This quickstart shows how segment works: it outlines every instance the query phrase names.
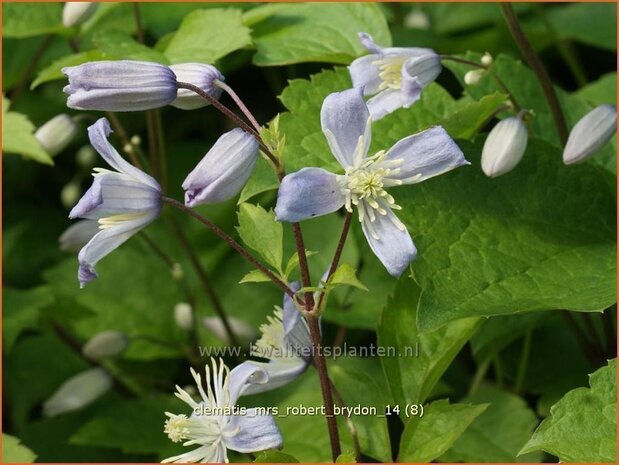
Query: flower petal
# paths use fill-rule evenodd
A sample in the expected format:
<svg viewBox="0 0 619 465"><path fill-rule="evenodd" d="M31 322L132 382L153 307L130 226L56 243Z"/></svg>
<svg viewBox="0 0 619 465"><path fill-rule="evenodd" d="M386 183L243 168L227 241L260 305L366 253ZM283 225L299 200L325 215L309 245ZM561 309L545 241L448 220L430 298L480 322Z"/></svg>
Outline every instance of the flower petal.
<svg viewBox="0 0 619 465"><path fill-rule="evenodd" d="M282 181L278 193L277 203L275 208L276 220L287 222L297 222L305 219L330 213L339 210L344 204L346 197L342 194L338 176L320 168L304 168L299 171L286 176Z"/></svg>
<svg viewBox="0 0 619 465"><path fill-rule="evenodd" d="M367 216L362 223L362 229L372 250L392 276L399 277L406 268L416 258L416 249L410 236L404 225L400 221L391 210L387 210L387 215L376 215L376 219L372 222Z"/></svg>
<svg viewBox="0 0 619 465"><path fill-rule="evenodd" d="M363 88L354 88L341 92L333 93L326 97L321 108L321 123L323 131L334 156L344 168L353 167L357 160L365 158L371 142L371 123L368 110L363 98Z"/></svg>
<svg viewBox="0 0 619 465"><path fill-rule="evenodd" d="M252 408L248 408L245 415L238 415L231 417L231 420L225 429L231 431L238 429L237 433L231 436L227 435L223 435L223 441L227 448L238 452L245 453L255 452L269 449L278 448L283 445L283 439L272 415L260 415L258 409Z"/></svg>
<svg viewBox="0 0 619 465"><path fill-rule="evenodd" d="M469 164L459 147L443 128L439 126L435 126L423 131L400 140L388 151L386 161L402 159L404 163L399 166L400 172L394 175L390 175L389 178L399 180L406 184L416 183L444 173L460 166Z"/></svg>
<svg viewBox="0 0 619 465"><path fill-rule="evenodd" d="M260 368L266 375L266 382L258 383L248 383L242 391L242 395L251 395L269 391L285 385L293 381L301 375L309 367L309 362L302 358L290 357L281 358L275 357L268 362L263 362L249 361L242 363L253 365Z"/></svg>
<svg viewBox="0 0 619 465"><path fill-rule="evenodd" d="M96 278L95 266L98 261L121 245L141 229L151 222L157 217L159 212L146 213L133 219L120 222L117 224L103 229L92 238L81 250L78 256L79 266L78 275L78 279L82 288L89 282Z"/></svg>
<svg viewBox="0 0 619 465"><path fill-rule="evenodd" d="M377 66L376 62L380 57L374 53L370 55L367 55L354 60L349 67L349 71L352 79L353 87L359 87L363 88L363 92L366 96L378 93L382 80L379 74L379 66Z"/></svg>
<svg viewBox="0 0 619 465"><path fill-rule="evenodd" d="M97 221L93 220L81 220L76 222L70 226L63 232L59 238L60 249L63 251L76 253L99 232L99 226Z"/></svg>
<svg viewBox="0 0 619 465"><path fill-rule="evenodd" d="M182 185L185 191L185 204L190 207L202 204L212 204L229 200L239 193L249 178L252 172L259 155L259 144L255 137L238 128L221 135L213 146L186 178Z"/></svg>
<svg viewBox="0 0 619 465"><path fill-rule="evenodd" d="M252 387L250 386L267 384L269 378L265 369L262 365L247 361L237 366L230 371L228 383L228 390L230 394L230 404L235 405L238 398L246 393L245 391Z"/></svg>
<svg viewBox="0 0 619 465"><path fill-rule="evenodd" d="M409 94L405 94L399 89L387 89L379 93L367 101L367 107L373 121L376 121L400 108L405 108L409 107L419 99L421 88L420 86L416 93L411 90Z"/></svg>
<svg viewBox="0 0 619 465"><path fill-rule="evenodd" d="M442 70L440 58L435 52L429 51L430 52L410 58L406 61L402 67L402 89L405 94L412 96L418 92L436 79Z"/></svg>
<svg viewBox="0 0 619 465"><path fill-rule="evenodd" d="M282 319L284 330L284 340L290 350L293 350L297 356L303 358L308 362L311 358L311 353L312 343L308 325L303 316L299 311L289 295L285 293L283 305L283 315ZM297 281L290 285L292 290L296 292L300 289L300 285Z"/></svg>
<svg viewBox="0 0 619 465"><path fill-rule="evenodd" d="M150 186L159 191L162 190L156 180L131 164L124 159L120 155L107 139L112 132L109 122L106 118L101 118L88 128L88 133L91 144L109 165L116 170L126 174Z"/></svg>
<svg viewBox="0 0 619 465"><path fill-rule="evenodd" d="M358 37L361 43L369 52L374 53L380 53L384 48L376 44L372 36L368 33L363 32L359 32Z"/></svg>

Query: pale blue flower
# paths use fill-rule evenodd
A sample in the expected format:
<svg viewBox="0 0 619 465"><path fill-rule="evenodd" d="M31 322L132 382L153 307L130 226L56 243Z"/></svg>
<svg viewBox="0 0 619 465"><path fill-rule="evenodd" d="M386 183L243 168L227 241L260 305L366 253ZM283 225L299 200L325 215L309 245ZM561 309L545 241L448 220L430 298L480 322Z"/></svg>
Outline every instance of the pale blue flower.
<svg viewBox="0 0 619 465"><path fill-rule="evenodd" d="M202 204L212 204L229 200L239 193L249 178L252 172L259 155L259 144L255 137L238 128L235 128L221 136L209 151L189 174L183 182L182 186L185 191L185 204L190 207Z"/></svg>
<svg viewBox="0 0 619 465"><path fill-rule="evenodd" d="M376 44L370 35L366 33L359 33L360 41L370 54L354 60L349 67L350 74L354 87L363 87L365 96L373 96L367 103L372 119L377 120L400 108L408 108L419 99L422 91L428 84L435 80L442 70L440 58L432 49L424 48L382 47Z"/></svg>
<svg viewBox="0 0 619 465"><path fill-rule="evenodd" d="M259 367L243 364L238 366L230 372L221 360L219 365L212 359L212 372L207 364L204 385L200 375L191 369L192 375L196 383L200 397L196 402L185 390L177 386L176 396L190 406L193 412L189 415L166 412L167 418L164 431L173 442L184 441L183 446L195 445L196 449L183 454L167 458L162 462L189 463L201 462L206 463L228 463L227 449L243 453L249 453L281 447L283 442L280 432L272 416L263 414L256 408L236 408L237 400L252 380L264 379L265 375Z"/></svg>
<svg viewBox="0 0 619 465"><path fill-rule="evenodd" d="M307 369L312 359L312 344L309 329L307 323L290 296L285 294L282 308L276 307L275 313L267 318L267 323L260 326L261 337L251 348L250 354L255 357L266 359L268 362L247 361L243 363L261 368L267 374L267 382L249 384L244 391L245 396L271 390L287 384L297 378ZM300 289L299 283L291 283L291 289L296 292Z"/></svg>
<svg viewBox="0 0 619 465"><path fill-rule="evenodd" d="M214 80L224 81L224 77L213 65L198 63L183 63L181 64L170 65L170 69L175 73L178 82L188 83L198 87L205 92L214 98L218 100L222 92L221 88L216 86ZM176 98L171 105L180 109L189 110L200 108L209 105L209 102L193 91L186 89L178 89Z"/></svg>
<svg viewBox="0 0 619 465"><path fill-rule="evenodd" d="M89 62L76 66L63 68L61 72L69 78L69 84L62 90L69 95L66 105L70 108L84 110L119 111L141 111L165 106L174 101L177 96L177 80L175 74L169 67L157 63L126 60L108 61Z"/></svg>
<svg viewBox="0 0 619 465"><path fill-rule="evenodd" d="M570 133L567 143L563 152L563 160L566 165L582 162L590 158L606 144L616 132L617 117L616 106L606 104L599 106L592 110L579 120Z"/></svg>
<svg viewBox="0 0 619 465"><path fill-rule="evenodd" d="M320 168L305 168L284 178L279 189L275 213L278 221L295 222L337 211L344 206L350 213L356 205L363 231L371 248L392 276L399 276L416 256L416 249L406 228L392 211L400 209L386 189L390 187L417 183L467 164L462 152L442 127L434 127L402 139L387 151L381 151L368 158L371 136L371 119L360 88L355 88L346 91L329 95L322 104L321 115L322 129L334 156L346 172L342 175L337 175Z"/></svg>
<svg viewBox="0 0 619 465"><path fill-rule="evenodd" d="M160 187L156 180L124 160L106 139L112 131L106 118L102 118L88 128L89 139L92 145L102 157L115 171L99 168L94 169L94 181L92 185L69 214L70 219L81 218L98 221L100 230L81 250L78 255L79 265L78 277L81 287L97 277L95 270L96 263L158 217L162 204Z"/></svg>

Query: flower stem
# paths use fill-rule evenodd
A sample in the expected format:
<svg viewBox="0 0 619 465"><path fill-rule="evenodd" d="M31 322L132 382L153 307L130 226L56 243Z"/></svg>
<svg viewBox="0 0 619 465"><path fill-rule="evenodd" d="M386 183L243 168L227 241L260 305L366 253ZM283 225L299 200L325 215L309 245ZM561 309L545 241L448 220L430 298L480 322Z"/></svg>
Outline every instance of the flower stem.
<svg viewBox="0 0 619 465"><path fill-rule="evenodd" d="M533 330L530 327L526 332L524 337L523 346L521 354L516 378L514 390L515 394L519 395L522 390L530 356Z"/></svg>
<svg viewBox="0 0 619 465"><path fill-rule="evenodd" d="M244 103L232 88L226 84L222 81L215 79L214 82L215 85L220 88L224 91L231 97L238 107L243 113L258 132L260 131L261 127L253 115Z"/></svg>
<svg viewBox="0 0 619 465"><path fill-rule="evenodd" d="M187 238L178 224L173 218L169 218L169 224L173 232L190 261L206 293L223 325L229 340L233 346L240 346L238 339L232 329L222 304L212 284L209 276L194 252ZM192 326L195 328L195 324ZM196 342L198 342L196 336Z"/></svg>
<svg viewBox="0 0 619 465"><path fill-rule="evenodd" d="M332 276L338 267L345 244L350 228L352 217L352 213L347 211L346 212L344 222L339 240L326 278L326 282ZM324 291L319 298L318 305L316 306L317 312L320 312L321 310L325 295Z"/></svg>
<svg viewBox="0 0 619 465"><path fill-rule="evenodd" d="M358 434L356 427L352 421L349 417L345 417L345 420L350 433L353 444L355 455L355 459L358 464L361 460L361 450L359 441ZM332 380L330 380L330 384L333 395L336 401L340 407L347 407L343 399Z"/></svg>
<svg viewBox="0 0 619 465"><path fill-rule="evenodd" d="M31 60L27 68L24 72L19 83L11 93L10 98L13 105L18 100L24 90L26 89L28 81L38 65L43 56L52 43L55 37L53 34L49 34L43 40Z"/></svg>
<svg viewBox="0 0 619 465"><path fill-rule="evenodd" d="M553 85L544 67L539 58L536 54L519 24L517 17L510 3L503 3L501 6L502 12L511 33L521 52L534 72L541 86L552 114L557 131L563 147L567 141L568 135L568 129L562 109Z"/></svg>
<svg viewBox="0 0 619 465"><path fill-rule="evenodd" d="M133 8L133 12L134 18L136 25L136 31L137 41L142 44L144 44L144 35L139 5L136 1L132 3Z"/></svg>
<svg viewBox="0 0 619 465"><path fill-rule="evenodd" d="M277 277L274 273L261 263L247 250L220 228L209 220L177 200L163 196L162 201L186 213L203 224L224 241L244 258L262 272L284 292L288 295L293 298L295 293L289 288L287 284Z"/></svg>
<svg viewBox="0 0 619 465"><path fill-rule="evenodd" d="M299 223L292 223L292 226L296 249L297 254L299 258L299 267L300 269L302 286L306 288L311 288L311 281L303 237ZM314 308L314 300L312 291L305 292L304 300L305 312L311 312Z"/></svg>
<svg viewBox="0 0 619 465"><path fill-rule="evenodd" d="M309 326L313 349L313 356L314 364L318 372L319 378L324 404L333 462L335 462L341 453L339 435L334 409L333 397L331 389L331 383L328 375L326 363L322 349L320 330L318 317L312 314L304 314Z"/></svg>
<svg viewBox="0 0 619 465"><path fill-rule="evenodd" d="M279 160L275 157L264 143L256 130L249 125L237 115L224 105L220 103L217 99L213 97L198 87L189 83L183 82L178 82L177 84L178 88L190 90L197 94L208 102L221 112L242 129L255 137L259 142L261 150L277 168L279 165Z"/></svg>

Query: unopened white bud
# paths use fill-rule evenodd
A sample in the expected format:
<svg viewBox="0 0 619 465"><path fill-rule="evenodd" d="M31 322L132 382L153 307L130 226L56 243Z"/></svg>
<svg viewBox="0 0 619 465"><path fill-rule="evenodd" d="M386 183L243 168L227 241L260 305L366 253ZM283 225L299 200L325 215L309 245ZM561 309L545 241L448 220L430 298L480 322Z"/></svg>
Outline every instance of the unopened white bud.
<svg viewBox="0 0 619 465"><path fill-rule="evenodd" d="M34 135L46 152L51 156L55 156L67 147L75 137L78 132L78 126L71 117L66 114L59 114L48 121L38 128Z"/></svg>
<svg viewBox="0 0 619 465"><path fill-rule="evenodd" d="M126 143L123 147L123 151L128 154L130 154L133 152L134 148L134 146L130 143Z"/></svg>
<svg viewBox="0 0 619 465"><path fill-rule="evenodd" d="M482 65L486 66L486 67L491 65L493 62L493 58L491 54L487 52L482 56L481 61Z"/></svg>
<svg viewBox="0 0 619 465"><path fill-rule="evenodd" d="M80 148L77 153L76 157L76 161L79 166L88 170L90 170L95 164L97 160L97 156L95 150L89 145Z"/></svg>
<svg viewBox="0 0 619 465"><path fill-rule="evenodd" d="M490 132L485 142L482 152L481 164L483 172L490 177L496 177L504 174L512 170L521 160L526 149L528 136L528 132L525 123L518 117L510 117L499 122Z"/></svg>
<svg viewBox="0 0 619 465"><path fill-rule="evenodd" d="M194 324L193 309L189 303L182 302L177 304L174 308L174 316L176 324L183 330L188 330L192 329Z"/></svg>
<svg viewBox="0 0 619 465"><path fill-rule="evenodd" d="M184 277L184 272L181 264L177 263L174 263L172 267L171 272L172 278L178 281L182 280Z"/></svg>
<svg viewBox="0 0 619 465"><path fill-rule="evenodd" d="M239 341L239 342L244 343L254 340L257 336L256 330L251 326L239 319L232 317L228 317L227 319L232 331ZM229 336L220 317L207 317L202 320L205 327L209 329L218 339L227 344L231 343Z"/></svg>
<svg viewBox="0 0 619 465"><path fill-rule="evenodd" d="M465 84L470 85L474 85L478 84L483 76L484 72L484 70L480 69L476 69L467 72L464 77L464 80Z"/></svg>
<svg viewBox="0 0 619 465"><path fill-rule="evenodd" d="M104 331L106 332L101 332L92 337L82 348L82 352L84 356L92 360L97 361L119 355L129 346L129 339L122 333L118 331Z"/></svg>
<svg viewBox="0 0 619 465"><path fill-rule="evenodd" d="M591 157L609 141L616 132L616 126L617 120L616 107L612 105L600 105L588 113L578 121L570 133L567 143L563 152L563 162L568 165L586 160Z"/></svg>
<svg viewBox="0 0 619 465"><path fill-rule="evenodd" d="M43 405L43 414L48 417L52 417L67 412L77 410L84 407L94 401L106 392L112 385L112 380L108 373L102 368L93 368L76 375L72 377L60 386L57 390Z"/></svg>
<svg viewBox="0 0 619 465"><path fill-rule="evenodd" d="M130 142L131 144L135 146L139 146L141 143L141 139L139 135L135 135L131 137Z"/></svg>
<svg viewBox="0 0 619 465"><path fill-rule="evenodd" d="M63 25L66 27L72 27L81 24L89 19L95 12L98 6L98 2L66 2L63 11Z"/></svg>
<svg viewBox="0 0 619 465"><path fill-rule="evenodd" d="M405 18L405 26L411 29L426 30L430 28L430 21L428 15L420 9L416 8L411 11Z"/></svg>
<svg viewBox="0 0 619 465"><path fill-rule="evenodd" d="M222 92L221 88L215 85L215 81L218 80L223 82L225 78L214 66L202 63L184 63L171 65L170 68L176 76L178 82L188 83L198 87L203 91L215 99L219 99ZM187 89L178 89L177 93L177 97L170 105L183 110L191 110L203 107L209 104L204 98L192 91Z"/></svg>
<svg viewBox="0 0 619 465"><path fill-rule="evenodd" d="M69 210L75 206L79 200L81 196L81 189L80 185L76 180L72 180L62 188L60 195L60 199L62 204L65 208Z"/></svg>

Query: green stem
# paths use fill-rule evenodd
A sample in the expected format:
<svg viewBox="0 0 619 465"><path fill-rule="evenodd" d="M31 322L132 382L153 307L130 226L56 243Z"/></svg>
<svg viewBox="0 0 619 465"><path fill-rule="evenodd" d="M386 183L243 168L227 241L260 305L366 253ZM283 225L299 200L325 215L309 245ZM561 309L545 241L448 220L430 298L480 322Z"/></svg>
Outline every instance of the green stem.
<svg viewBox="0 0 619 465"><path fill-rule="evenodd" d="M568 130L564 115L554 87L544 67L539 58L536 54L519 24L517 17L510 3L503 3L501 6L503 14L509 29L518 47L535 74L540 84L552 114L557 131L562 145L565 146L568 136Z"/></svg>
<svg viewBox="0 0 619 465"><path fill-rule="evenodd" d="M468 392L469 395L476 393L484 379L487 372L489 368L491 359L489 356L488 358L481 363L478 367L475 373Z"/></svg>
<svg viewBox="0 0 619 465"><path fill-rule="evenodd" d="M528 329L524 337L523 346L519 363L515 384L514 390L516 394L520 394L522 390L523 385L530 357L532 338L533 329Z"/></svg>

